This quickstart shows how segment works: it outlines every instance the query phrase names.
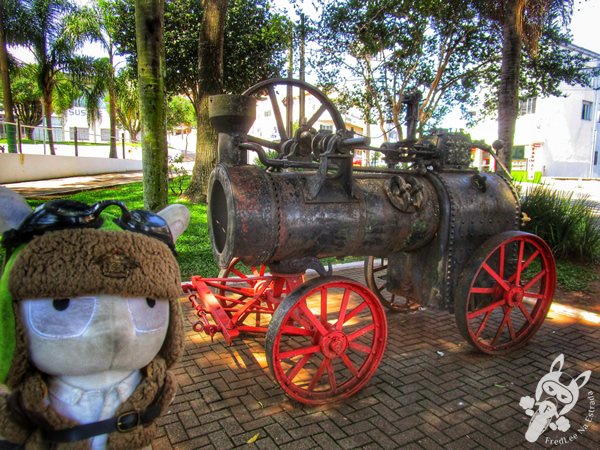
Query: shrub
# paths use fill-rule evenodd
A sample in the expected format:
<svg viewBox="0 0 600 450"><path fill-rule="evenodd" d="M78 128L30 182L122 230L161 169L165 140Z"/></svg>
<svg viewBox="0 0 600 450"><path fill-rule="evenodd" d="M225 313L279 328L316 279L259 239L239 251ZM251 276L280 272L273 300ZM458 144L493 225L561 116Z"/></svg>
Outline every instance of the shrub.
<svg viewBox="0 0 600 450"><path fill-rule="evenodd" d="M183 165L184 158L183 154L176 156L168 156L168 182L169 188L174 196L181 196L184 191L184 184L186 180L187 176L187 171Z"/></svg>
<svg viewBox="0 0 600 450"><path fill-rule="evenodd" d="M548 243L558 258L574 258L590 262L598 262L600 258L600 227L598 221L594 214L594 208L590 205L588 196L574 198L574 192L562 192L544 185L539 185L528 188L525 192L522 199L522 211L531 219L523 224L522 229L538 235Z"/></svg>

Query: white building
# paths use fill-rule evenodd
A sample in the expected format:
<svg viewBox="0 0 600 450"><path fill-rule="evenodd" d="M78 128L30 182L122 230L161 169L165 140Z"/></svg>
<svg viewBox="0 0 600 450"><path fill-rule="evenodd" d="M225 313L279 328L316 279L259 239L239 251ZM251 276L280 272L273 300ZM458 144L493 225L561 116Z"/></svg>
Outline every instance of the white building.
<svg viewBox="0 0 600 450"><path fill-rule="evenodd" d="M573 50L590 58L590 70L592 74L592 82L590 86L579 86L561 85L562 97L530 98L520 103L520 113L516 126L513 156L513 173L520 172L529 180L538 179L542 176L553 177L600 178L600 143L598 137L600 126L600 54L575 46L570 46ZM472 135L490 142L497 138L497 124L493 122L477 127L472 131ZM484 167L489 164L487 155L477 153L475 164Z"/></svg>

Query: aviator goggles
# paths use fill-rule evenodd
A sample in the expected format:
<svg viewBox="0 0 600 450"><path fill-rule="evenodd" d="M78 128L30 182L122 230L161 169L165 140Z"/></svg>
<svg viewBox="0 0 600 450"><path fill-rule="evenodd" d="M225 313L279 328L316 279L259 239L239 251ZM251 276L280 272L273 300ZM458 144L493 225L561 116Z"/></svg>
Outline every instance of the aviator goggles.
<svg viewBox="0 0 600 450"><path fill-rule="evenodd" d="M12 229L5 232L2 238L2 246L7 250L6 262L13 250L20 245L29 242L34 236L41 235L47 232L73 228L100 228L104 221L100 214L109 206L118 206L121 211L121 217L113 220L116 225L125 230L143 234L158 239L167 245L175 255L175 248L172 236L166 220L158 214L145 210L129 210L122 202L114 200L104 200L91 205L81 202L63 199L50 201L39 206L29 215L17 229Z"/></svg>

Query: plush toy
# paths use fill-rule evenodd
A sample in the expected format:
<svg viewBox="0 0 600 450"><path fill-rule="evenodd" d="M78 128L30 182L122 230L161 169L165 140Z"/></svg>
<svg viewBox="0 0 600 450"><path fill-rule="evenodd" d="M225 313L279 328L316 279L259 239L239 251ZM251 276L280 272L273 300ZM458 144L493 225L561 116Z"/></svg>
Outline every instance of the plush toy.
<svg viewBox="0 0 600 450"><path fill-rule="evenodd" d="M119 201L104 201L91 205L65 200L47 202L23 219L23 205L16 200L12 208L2 202L0 213L13 228L3 234L2 244L6 251L4 268L0 282L0 384L0 440L23 445L27 448L92 449L110 448L133 449L149 445L156 430L155 420L174 398L176 387L173 375L168 371L180 353L183 331L178 297L181 293L179 270L174 254L174 240L187 228L190 213L183 205L172 205L157 214L142 210L130 211Z"/></svg>

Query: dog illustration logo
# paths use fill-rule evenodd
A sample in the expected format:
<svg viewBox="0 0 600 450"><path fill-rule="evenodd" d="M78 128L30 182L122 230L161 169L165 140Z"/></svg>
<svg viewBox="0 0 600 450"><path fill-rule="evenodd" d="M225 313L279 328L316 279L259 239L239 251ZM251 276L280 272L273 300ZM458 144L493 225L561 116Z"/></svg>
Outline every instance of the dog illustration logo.
<svg viewBox="0 0 600 450"><path fill-rule="evenodd" d="M544 432L548 428L565 432L569 430L571 426L570 422L565 416L576 404L579 398L580 389L587 383L591 375L591 371L587 370L574 379L562 371L564 363L564 355L560 354L553 362L548 373L541 378L536 387L535 399L528 396L522 397L519 404L531 418L525 437L529 442L535 442Z"/></svg>

